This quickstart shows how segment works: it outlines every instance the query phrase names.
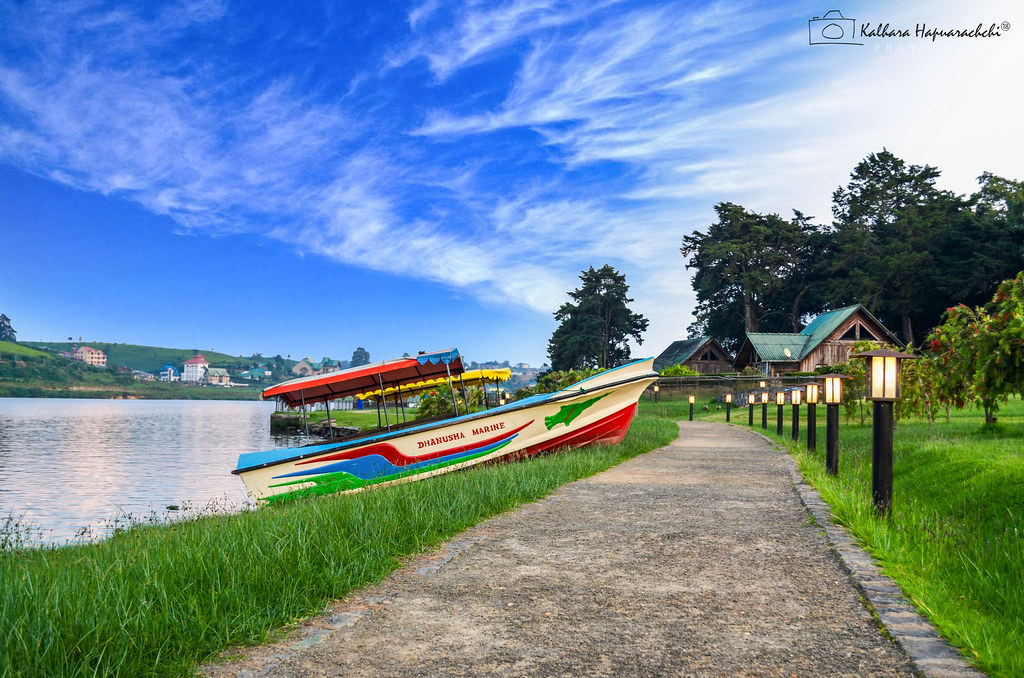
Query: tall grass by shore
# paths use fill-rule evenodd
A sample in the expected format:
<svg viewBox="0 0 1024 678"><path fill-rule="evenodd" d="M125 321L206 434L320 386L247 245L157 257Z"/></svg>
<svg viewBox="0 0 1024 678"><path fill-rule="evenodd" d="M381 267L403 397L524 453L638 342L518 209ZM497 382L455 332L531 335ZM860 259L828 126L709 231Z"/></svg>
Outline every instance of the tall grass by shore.
<svg viewBox="0 0 1024 678"><path fill-rule="evenodd" d="M1024 676L1024 510L1024 403L1014 398L999 411L999 423L986 427L981 410L952 411L950 422L941 418L931 425L920 419L903 420L896 425L894 439L894 493L891 517L883 518L874 513L871 496L872 433L870 416L864 426L855 420L841 420L839 476L825 474L825 407L818 406L817 451L806 450L806 407L801 408L801 440L791 440L791 405L784 406L784 435L776 436L776 405L768 405L768 431L762 431L760 406L755 407L754 428L787 446L807 481L820 492L840 524L844 524L899 585L906 595L966 657L991 676ZM688 419L688 402L671 400L649 405L648 412ZM724 422L724 412L706 400L698 403L694 418ZM746 407L733 408L732 423L746 428L748 419Z"/></svg>
<svg viewBox="0 0 1024 678"><path fill-rule="evenodd" d="M679 432L674 421L639 415L621 446L587 448L440 476L425 481L351 495L323 497L231 515L214 515L168 525L135 527L99 543L58 548L15 548L0 552L0 676L144 676L189 675L197 664L230 645L260 643L281 627L321 611L328 602L387 575L407 556L431 547L490 516L545 496L564 483L596 473L633 456L669 443Z"/></svg>

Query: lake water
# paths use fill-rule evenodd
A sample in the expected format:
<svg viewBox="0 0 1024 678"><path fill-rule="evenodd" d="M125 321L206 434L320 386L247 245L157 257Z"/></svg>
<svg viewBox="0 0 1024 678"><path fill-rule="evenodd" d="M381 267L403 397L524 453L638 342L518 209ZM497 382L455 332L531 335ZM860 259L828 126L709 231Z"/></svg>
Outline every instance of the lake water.
<svg viewBox="0 0 1024 678"><path fill-rule="evenodd" d="M0 525L10 514L32 528L32 541L59 543L106 536L110 528L127 520L168 519L198 510L238 510L251 504L240 479L232 474L238 454L298 444L294 437L271 437L269 425L274 402L35 399L0 398Z"/></svg>

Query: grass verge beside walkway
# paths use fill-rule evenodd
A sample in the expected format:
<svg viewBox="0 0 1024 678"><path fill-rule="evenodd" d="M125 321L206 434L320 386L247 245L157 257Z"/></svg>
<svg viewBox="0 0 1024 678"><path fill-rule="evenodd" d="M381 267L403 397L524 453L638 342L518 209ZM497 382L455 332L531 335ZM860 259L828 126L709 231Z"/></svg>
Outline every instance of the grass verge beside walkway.
<svg viewBox="0 0 1024 678"><path fill-rule="evenodd" d="M138 526L96 544L53 548L0 550L0 676L189 675L199 663L228 646L261 643L282 627L320 612L326 604L368 583L377 582L399 566L403 558L436 545L491 516L545 496L563 484L593 474L674 440L679 430L671 419L639 415L621 446L593 447L444 475L425 481L344 496L328 496L232 515L216 515L163 526Z"/></svg>
<svg viewBox="0 0 1024 678"><path fill-rule="evenodd" d="M769 404L767 430L761 430L761 406L755 408L754 428L788 447L807 482L816 488L831 507L833 514L879 562L885 573L897 582L908 598L970 660L991 676L1024 676L1024 484L1024 403L1015 398L1000 408L998 424L986 427L980 410L953 411L949 422L943 417L931 425L920 419L903 420L895 427L893 473L894 495L891 517L876 516L871 499L872 428L870 415L865 424L841 418L839 476L825 474L825 407L817 408L817 451L806 450L806 407L800 407L801 440L791 440L791 405L784 406L783 436L776 435L777 408ZM650 409L682 419L684 435L688 403L668 400ZM724 421L725 413L705 401L697 406L695 416L706 421ZM746 428L748 417L746 408L733 408L732 423Z"/></svg>

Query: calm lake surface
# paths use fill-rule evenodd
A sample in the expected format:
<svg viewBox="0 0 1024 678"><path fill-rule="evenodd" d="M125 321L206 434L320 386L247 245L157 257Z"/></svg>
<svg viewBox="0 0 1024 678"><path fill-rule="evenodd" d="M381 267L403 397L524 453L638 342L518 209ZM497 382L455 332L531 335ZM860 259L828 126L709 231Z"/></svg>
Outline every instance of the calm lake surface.
<svg viewBox="0 0 1024 678"><path fill-rule="evenodd" d="M240 478L232 474L239 453L299 444L295 437L271 437L269 425L274 402L47 399L0 399L0 525L10 514L32 527L32 542L55 543L103 538L115 524L123 525L126 520L172 519L190 511L239 509L251 505ZM170 505L181 509L168 511Z"/></svg>

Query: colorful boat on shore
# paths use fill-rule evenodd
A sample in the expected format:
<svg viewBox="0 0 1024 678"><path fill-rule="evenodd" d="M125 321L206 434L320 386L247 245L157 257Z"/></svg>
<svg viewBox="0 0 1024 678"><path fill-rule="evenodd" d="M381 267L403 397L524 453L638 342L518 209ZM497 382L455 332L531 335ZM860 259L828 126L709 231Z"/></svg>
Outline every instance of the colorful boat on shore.
<svg viewBox="0 0 1024 678"><path fill-rule="evenodd" d="M241 477L251 497L264 503L303 496L358 491L368 487L414 481L484 463L528 456L547 451L596 443L617 444L627 432L641 394L658 376L653 370L653 357L599 373L554 393L540 394L490 409L436 421L416 421L396 425L355 438L240 455L235 473ZM403 386L408 391L444 375L457 388L457 376L463 372L459 351L453 349L359 367L328 374L292 380L264 390L263 399L277 398L292 408L370 392L402 394Z"/></svg>

